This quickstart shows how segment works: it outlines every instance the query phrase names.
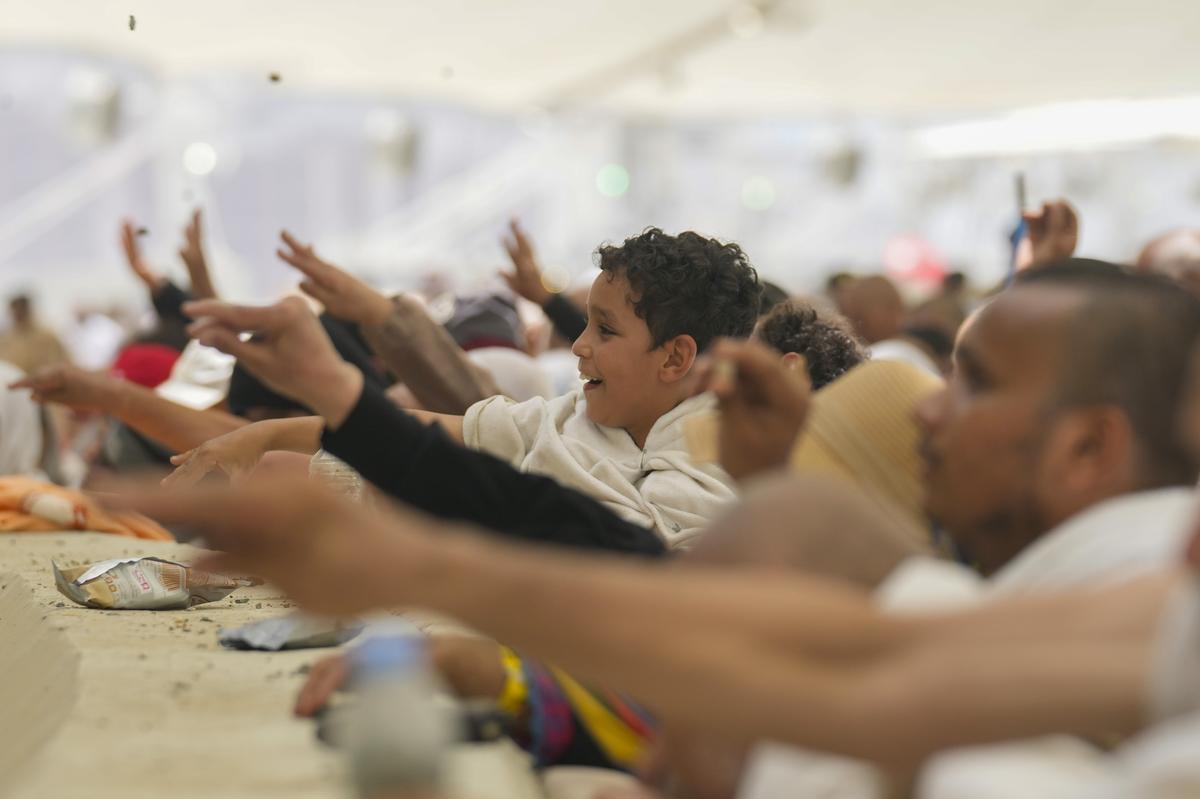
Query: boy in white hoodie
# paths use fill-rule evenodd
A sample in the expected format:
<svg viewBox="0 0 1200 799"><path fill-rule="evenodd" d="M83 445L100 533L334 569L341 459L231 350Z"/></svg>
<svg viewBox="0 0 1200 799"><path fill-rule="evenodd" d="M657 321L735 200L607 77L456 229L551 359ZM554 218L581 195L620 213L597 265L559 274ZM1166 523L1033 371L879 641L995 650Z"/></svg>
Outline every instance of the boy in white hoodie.
<svg viewBox="0 0 1200 799"><path fill-rule="evenodd" d="M693 397L696 358L718 337L747 337L756 322L761 290L755 271L739 246L688 232L673 236L653 227L617 246L602 246L597 253L600 272L589 295L588 326L573 346L585 384L581 390L550 401L536 399L520 404L499 396L475 404L463 417L412 411L416 417L439 423L452 437L472 448L503 458L523 471L541 473L593 497L626 520L654 529L670 547L682 546L734 497L731 478L717 465L692 463L682 438L683 419L712 407L711 397ZM229 472L245 471L270 449L315 452L325 423L321 418L276 421L244 427L175 459L191 479L217 467ZM190 310L200 316L217 315L224 327L239 327L238 311L202 302ZM202 324L196 332L201 339L215 335ZM245 347L234 339L225 342L235 351Z"/></svg>

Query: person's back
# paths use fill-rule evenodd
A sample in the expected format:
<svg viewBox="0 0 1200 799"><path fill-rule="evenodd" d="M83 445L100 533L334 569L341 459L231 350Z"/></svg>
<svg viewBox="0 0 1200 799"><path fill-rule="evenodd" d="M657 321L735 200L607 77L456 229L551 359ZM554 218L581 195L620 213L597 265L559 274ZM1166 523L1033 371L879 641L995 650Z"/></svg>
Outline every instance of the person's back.
<svg viewBox="0 0 1200 799"><path fill-rule="evenodd" d="M652 526L674 546L682 543L702 529L716 511L734 498L731 479L715 464L693 464L683 439L683 420L714 405L707 395L693 397L695 359L719 336L747 337L756 323L760 289L756 274L740 248L689 232L673 236L653 228L618 245L599 248L600 275L595 281L588 301L588 325L571 350L579 360L583 389L547 402L538 398L518 405L501 397L483 401L469 409L463 421L463 441L470 447L494 454L523 469L548 474L563 484L593 495L625 518Z"/></svg>

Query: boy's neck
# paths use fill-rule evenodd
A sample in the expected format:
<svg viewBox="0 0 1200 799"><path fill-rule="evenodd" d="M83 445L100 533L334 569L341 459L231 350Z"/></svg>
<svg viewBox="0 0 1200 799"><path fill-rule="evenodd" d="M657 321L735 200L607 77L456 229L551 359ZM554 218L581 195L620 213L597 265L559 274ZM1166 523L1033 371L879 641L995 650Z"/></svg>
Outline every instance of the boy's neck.
<svg viewBox="0 0 1200 799"><path fill-rule="evenodd" d="M651 419L641 425L629 427L625 429L639 449L644 449L646 442L650 433L660 418L671 411L688 398L687 396L676 397L671 404Z"/></svg>

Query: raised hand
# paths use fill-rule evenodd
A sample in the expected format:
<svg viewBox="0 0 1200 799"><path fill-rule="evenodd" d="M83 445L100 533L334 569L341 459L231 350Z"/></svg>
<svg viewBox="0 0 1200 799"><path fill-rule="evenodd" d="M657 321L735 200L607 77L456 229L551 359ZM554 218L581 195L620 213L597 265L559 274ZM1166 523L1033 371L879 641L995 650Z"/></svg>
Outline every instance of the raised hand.
<svg viewBox="0 0 1200 799"><path fill-rule="evenodd" d="M386 320L392 311L392 303L387 297L360 280L318 257L311 246L303 244L285 230L281 235L286 248L277 250L277 256L298 270L306 277L299 285L303 291L321 303L329 313L338 318L360 324L379 324Z"/></svg>
<svg viewBox="0 0 1200 799"><path fill-rule="evenodd" d="M729 474L739 479L786 465L793 447L806 421L811 399L811 384L805 369L787 369L776 352L757 342L726 340L719 341L713 348L705 384L718 398L720 409L719 441L720 463Z"/></svg>
<svg viewBox="0 0 1200 799"><path fill-rule="evenodd" d="M1023 216L1027 226L1030 249L1029 263L1019 265L1019 269L1041 266L1054 263L1072 257L1078 244L1079 228L1078 214L1066 199L1043 203L1040 210L1025 212Z"/></svg>
<svg viewBox="0 0 1200 799"><path fill-rule="evenodd" d="M121 225L121 240L122 248L131 271L143 282L152 294L158 291L164 281L162 277L156 273L143 257L138 239L138 231L134 224L131 220L125 219Z"/></svg>
<svg viewBox="0 0 1200 799"><path fill-rule="evenodd" d="M104 373L87 371L65 364L45 368L10 385L9 389L31 389L34 401L41 403L54 403L66 406L75 410L112 412L119 401L123 381Z"/></svg>
<svg viewBox="0 0 1200 799"><path fill-rule="evenodd" d="M541 270L531 241L517 221L513 219L510 223L510 234L502 238L502 243L513 265L513 272L500 271L500 275L514 293L540 306L545 304L553 295L543 284Z"/></svg>
<svg viewBox="0 0 1200 799"><path fill-rule="evenodd" d="M350 413L361 392L363 379L361 372L341 358L318 320L300 298L290 297L274 305L262 307L238 306L211 300L184 304L184 312L196 320L189 328L190 335L201 343L236 357L242 365L274 390L292 398L311 408L335 428ZM239 335L246 332L254 335L244 342Z"/></svg>
<svg viewBox="0 0 1200 799"><path fill-rule="evenodd" d="M193 213L191 219L184 232L185 244L178 252L188 271L192 294L199 299L213 299L217 296L211 279L203 249L202 212L198 207Z"/></svg>

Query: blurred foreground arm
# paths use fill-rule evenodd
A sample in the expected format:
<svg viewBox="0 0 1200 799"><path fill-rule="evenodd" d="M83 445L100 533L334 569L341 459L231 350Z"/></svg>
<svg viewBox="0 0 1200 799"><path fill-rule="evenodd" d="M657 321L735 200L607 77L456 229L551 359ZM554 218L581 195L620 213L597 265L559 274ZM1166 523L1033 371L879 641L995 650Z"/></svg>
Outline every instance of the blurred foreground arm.
<svg viewBox="0 0 1200 799"><path fill-rule="evenodd" d="M72 366L61 365L47 368L13 384L14 389L26 388L32 390L34 400L43 403L57 403L76 410L100 412L116 418L132 429L174 451L185 451L198 446L209 439L228 433L246 425L244 420L219 410L196 410L164 399L148 388L102 373L85 371Z"/></svg>
<svg viewBox="0 0 1200 799"><path fill-rule="evenodd" d="M374 607L417 606L438 610L586 678L602 680L645 701L672 723L732 739L770 738L898 765L910 765L940 748L1055 732L1085 732L1134 728L1143 718L1150 614L1129 623L1129 613L1116 614L1120 626L1106 631L1103 610L1119 603L1153 611L1168 588L1162 581L1135 586L1151 599L1130 603L1128 586L1079 598L1026 600L945 617L913 620L887 617L874 610L867 595L834 582L761 572L731 573L700 568L674 569L546 552L495 542L408 512L374 515L318 490L287 484L260 484L229 492L141 495L133 504L163 522L185 522L202 529L211 543L228 551L209 564L212 568L256 573L275 581L299 602L320 613L347 614ZM1094 620L1077 632L1080 610Z"/></svg>

